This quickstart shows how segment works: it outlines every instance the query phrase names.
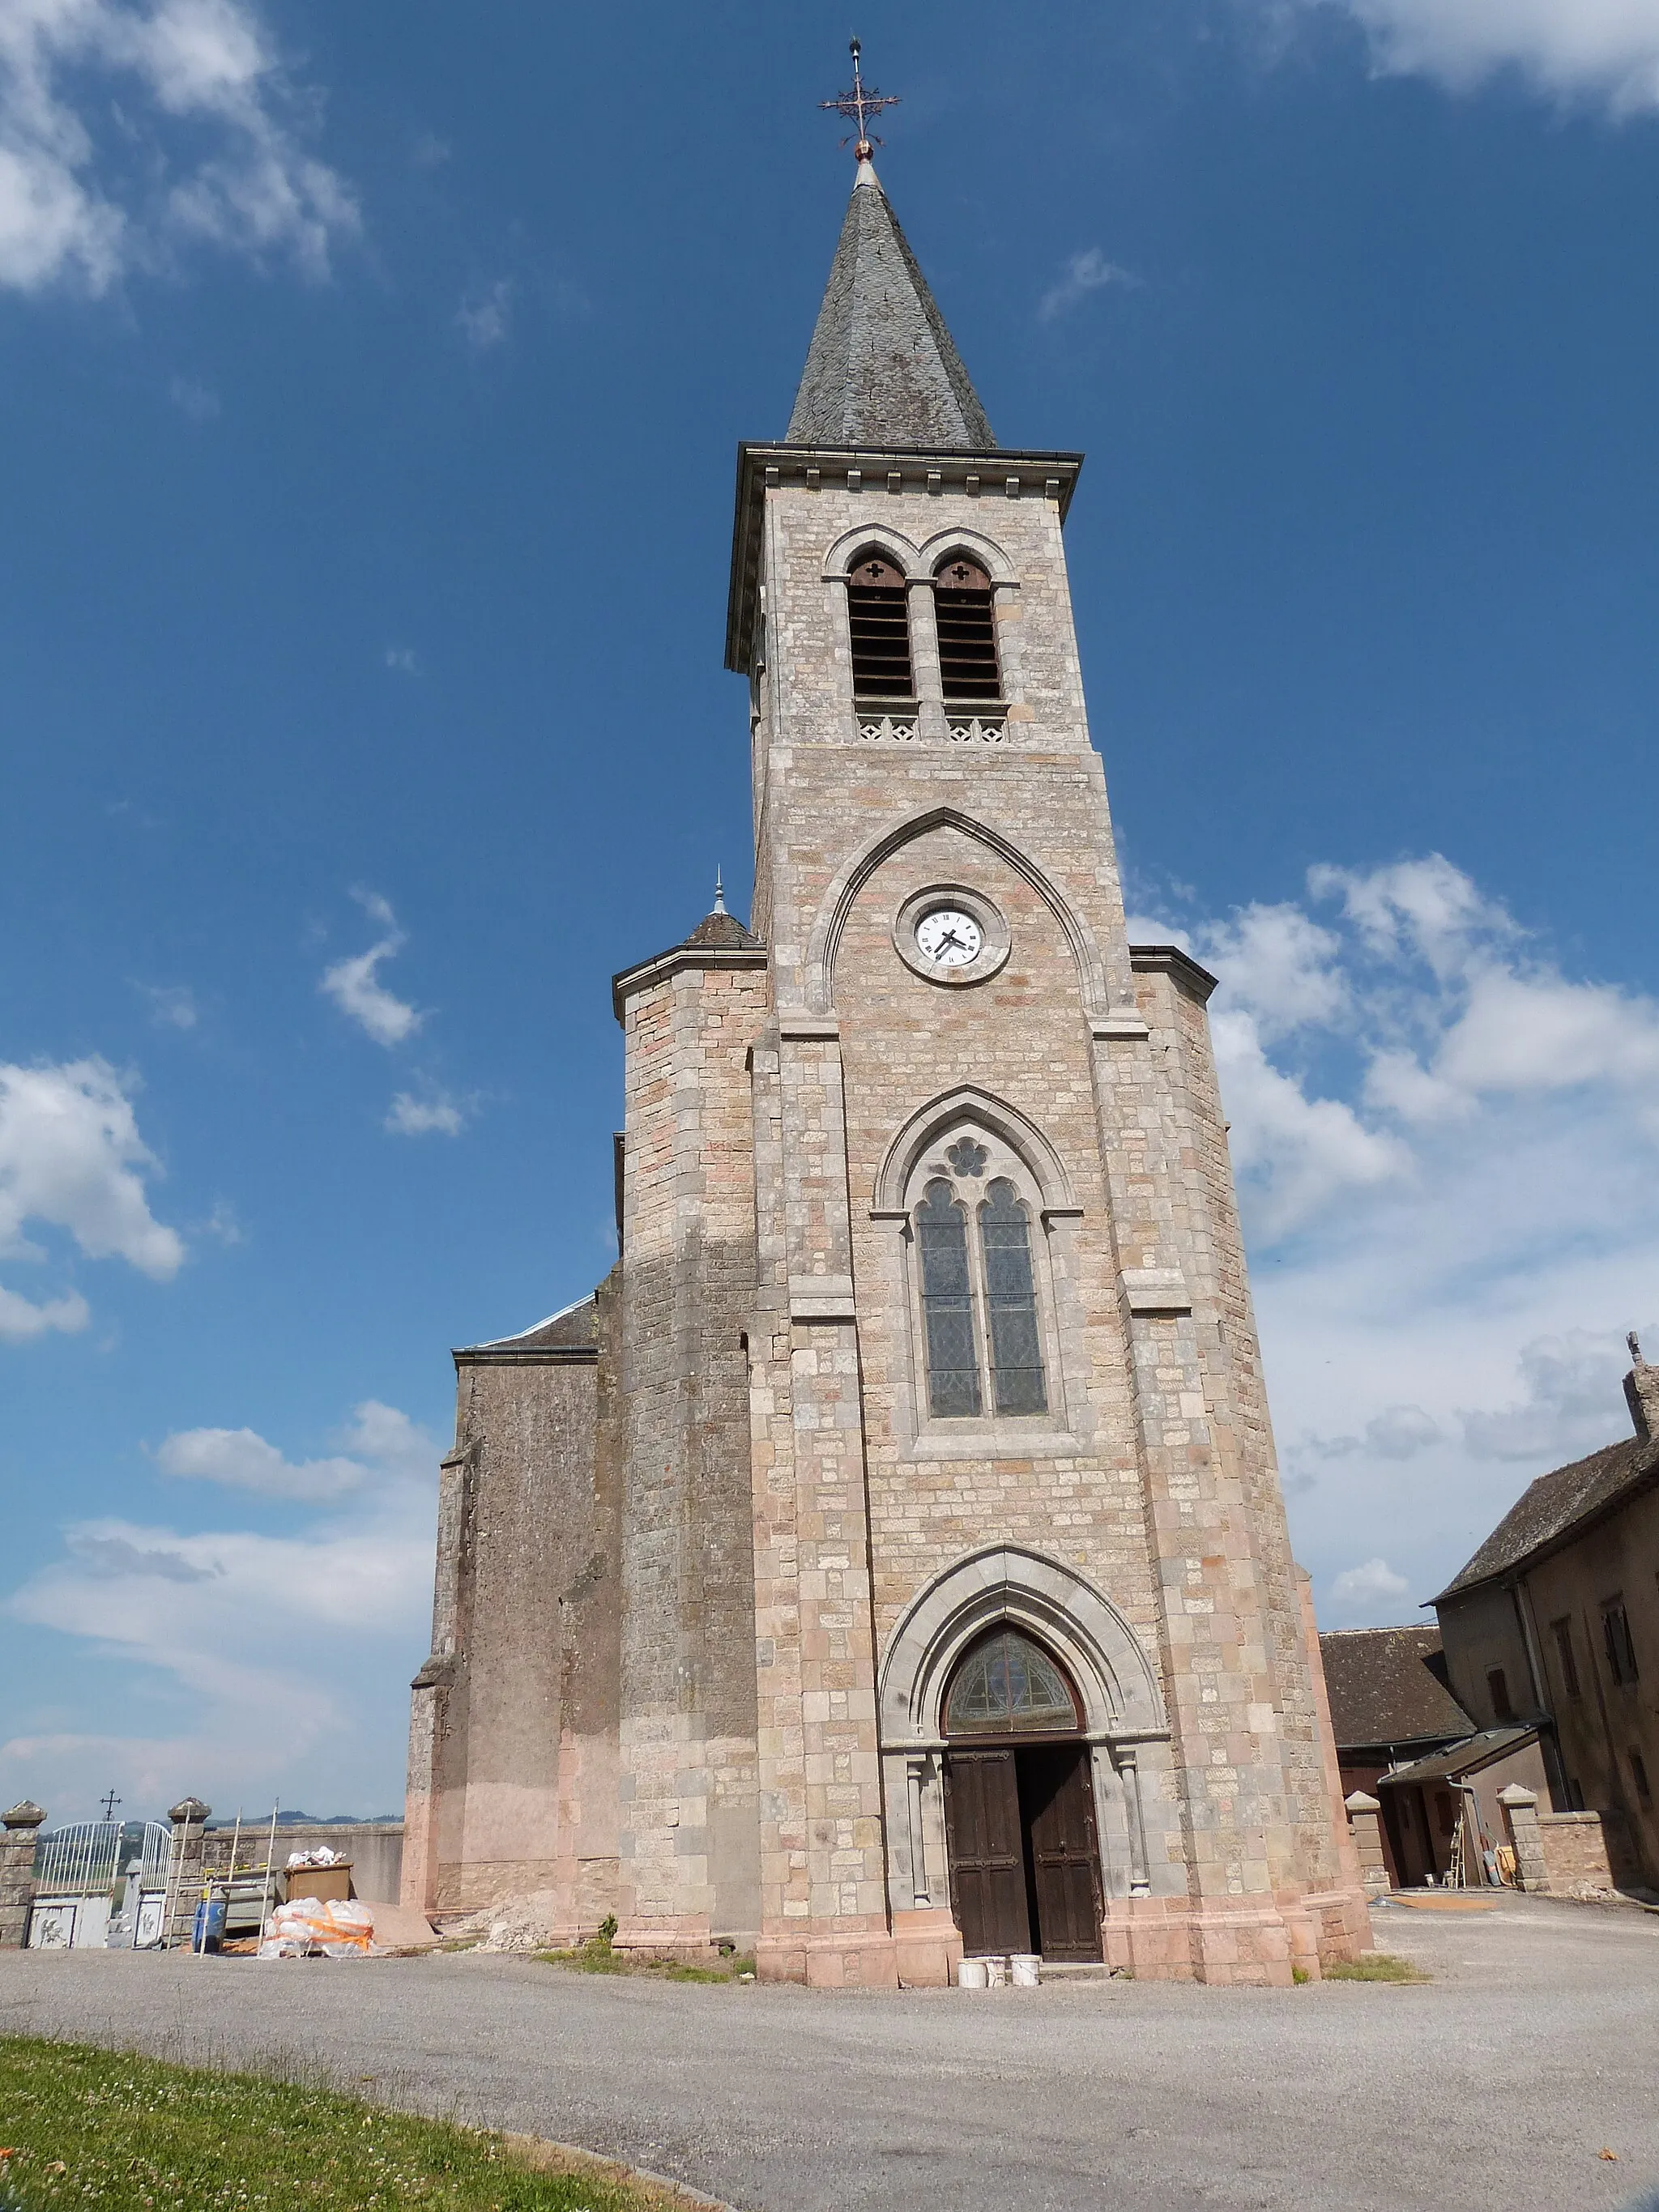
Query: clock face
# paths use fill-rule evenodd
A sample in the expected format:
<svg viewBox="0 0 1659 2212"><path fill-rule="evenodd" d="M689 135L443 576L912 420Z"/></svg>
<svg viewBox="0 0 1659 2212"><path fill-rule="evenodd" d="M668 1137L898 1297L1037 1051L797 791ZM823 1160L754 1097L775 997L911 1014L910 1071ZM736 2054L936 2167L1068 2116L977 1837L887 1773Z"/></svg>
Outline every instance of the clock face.
<svg viewBox="0 0 1659 2212"><path fill-rule="evenodd" d="M933 967L939 969L962 968L972 963L981 953L984 943L982 928L974 917L957 908L939 908L929 913L915 926L915 941L919 951Z"/></svg>

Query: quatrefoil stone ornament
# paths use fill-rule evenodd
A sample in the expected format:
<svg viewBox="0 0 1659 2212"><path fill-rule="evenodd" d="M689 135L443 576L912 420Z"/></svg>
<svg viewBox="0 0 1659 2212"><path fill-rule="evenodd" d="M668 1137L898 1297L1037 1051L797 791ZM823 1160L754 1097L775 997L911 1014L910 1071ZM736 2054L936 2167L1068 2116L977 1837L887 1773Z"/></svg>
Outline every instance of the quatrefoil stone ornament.
<svg viewBox="0 0 1659 2212"><path fill-rule="evenodd" d="M976 1178L982 1174L988 1157L986 1148L969 1139L964 1137L947 1150L946 1158L955 1172L963 1177Z"/></svg>

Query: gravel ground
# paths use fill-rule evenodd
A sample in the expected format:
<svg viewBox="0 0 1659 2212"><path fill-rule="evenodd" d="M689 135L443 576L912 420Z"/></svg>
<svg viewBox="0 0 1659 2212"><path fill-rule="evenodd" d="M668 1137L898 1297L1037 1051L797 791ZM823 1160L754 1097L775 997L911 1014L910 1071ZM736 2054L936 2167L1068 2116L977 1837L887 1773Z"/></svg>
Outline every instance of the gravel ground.
<svg viewBox="0 0 1659 2212"><path fill-rule="evenodd" d="M1479 1916L1380 1908L1376 1940L1434 1976L1428 1986L1328 1984L1273 1993L1127 1983L1055 1984L1034 1991L817 1994L782 1986L673 1984L586 1977L528 1960L461 1954L363 1963L241 1961L94 1953L0 1954L0 2031L89 2039L221 2064L323 2062L342 2082L392 2104L581 2144L764 2212L839 2212L901 2203L910 2212L1145 2212L1202 2206L1401 2212L1402 2208L1616 2208L1659 2185L1659 1916L1519 1899Z"/></svg>

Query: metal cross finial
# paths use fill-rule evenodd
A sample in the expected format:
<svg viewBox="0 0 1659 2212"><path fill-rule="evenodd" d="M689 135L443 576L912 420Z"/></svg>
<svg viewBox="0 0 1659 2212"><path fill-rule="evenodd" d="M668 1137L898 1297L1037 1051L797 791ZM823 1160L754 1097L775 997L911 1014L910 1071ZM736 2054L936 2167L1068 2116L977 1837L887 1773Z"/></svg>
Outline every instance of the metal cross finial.
<svg viewBox="0 0 1659 2212"><path fill-rule="evenodd" d="M860 161L870 159L874 146L884 143L868 131L867 119L899 103L899 95L882 95L875 88L866 88L861 77L861 43L856 37L850 41L854 79L852 91L841 94L834 100L819 103L821 109L836 112L857 124L855 155Z"/></svg>
<svg viewBox="0 0 1659 2212"><path fill-rule="evenodd" d="M104 1820L107 1823L112 1820L114 1808L124 1802L112 1789L103 1802Z"/></svg>

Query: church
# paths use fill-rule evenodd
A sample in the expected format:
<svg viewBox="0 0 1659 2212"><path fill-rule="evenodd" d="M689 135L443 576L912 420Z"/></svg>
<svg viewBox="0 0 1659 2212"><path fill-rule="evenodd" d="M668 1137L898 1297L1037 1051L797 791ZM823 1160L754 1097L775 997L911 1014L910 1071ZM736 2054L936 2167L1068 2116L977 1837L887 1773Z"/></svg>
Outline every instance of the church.
<svg viewBox="0 0 1659 2212"><path fill-rule="evenodd" d="M885 1988L951 1983L962 1957L1027 1952L1158 1978L1285 1984L1369 1947L1365 1900L1342 1808L1309 1589L1290 1552L1206 1007L1214 979L1177 948L1128 942L1101 758L1090 739L1062 535L1082 457L1000 446L873 167L861 112L856 179L785 438L739 447L726 665L746 684L756 851L750 926L716 906L685 938L613 979L625 1045L624 1126L615 1154L620 1260L594 1295L519 1335L459 1349L457 1441L441 1471L433 1649L413 1683L404 1901L438 1918L535 1899L551 1942L578 1942L614 1915L617 1947L690 1959L752 1950L761 1978Z"/></svg>

